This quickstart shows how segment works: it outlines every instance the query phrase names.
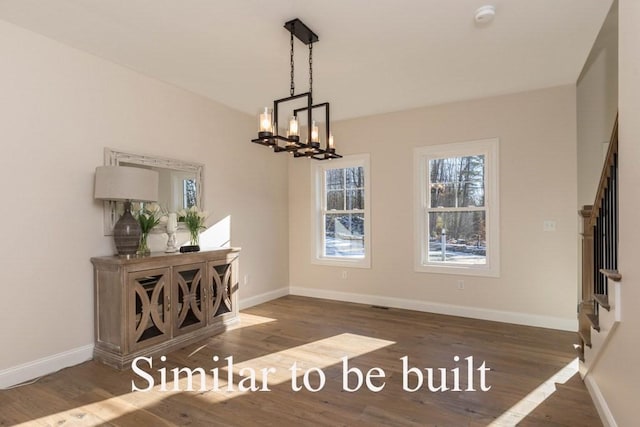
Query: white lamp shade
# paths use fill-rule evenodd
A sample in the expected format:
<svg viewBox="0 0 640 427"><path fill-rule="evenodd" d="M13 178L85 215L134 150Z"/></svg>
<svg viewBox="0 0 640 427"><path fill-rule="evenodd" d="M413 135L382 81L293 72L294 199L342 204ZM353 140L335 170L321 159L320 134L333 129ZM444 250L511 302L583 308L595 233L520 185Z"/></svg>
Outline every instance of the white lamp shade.
<svg viewBox="0 0 640 427"><path fill-rule="evenodd" d="M136 167L114 166L101 166L96 168L94 195L96 199L115 200L158 201L158 192L159 174L155 171Z"/></svg>

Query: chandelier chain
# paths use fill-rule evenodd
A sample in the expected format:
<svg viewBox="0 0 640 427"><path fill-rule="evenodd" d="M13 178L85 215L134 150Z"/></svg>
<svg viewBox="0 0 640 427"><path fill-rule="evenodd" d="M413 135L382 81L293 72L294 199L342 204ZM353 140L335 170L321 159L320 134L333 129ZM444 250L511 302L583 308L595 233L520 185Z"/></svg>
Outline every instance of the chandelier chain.
<svg viewBox="0 0 640 427"><path fill-rule="evenodd" d="M290 96L294 96L295 91L294 76L294 39L293 32L291 33L290 44Z"/></svg>
<svg viewBox="0 0 640 427"><path fill-rule="evenodd" d="M311 95L313 91L313 43L309 43L309 91Z"/></svg>

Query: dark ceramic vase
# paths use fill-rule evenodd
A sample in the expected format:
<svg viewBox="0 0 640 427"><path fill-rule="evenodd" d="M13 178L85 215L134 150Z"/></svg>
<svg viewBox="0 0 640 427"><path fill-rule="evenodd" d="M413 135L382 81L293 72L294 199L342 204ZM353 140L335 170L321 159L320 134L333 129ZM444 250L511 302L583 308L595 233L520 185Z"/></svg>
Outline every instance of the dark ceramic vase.
<svg viewBox="0 0 640 427"><path fill-rule="evenodd" d="M139 222L135 219L131 213L131 203L127 200L124 205L125 211L119 220L115 225L114 230L114 239L118 255L123 256L128 256L135 255L139 246L141 235L142 234Z"/></svg>

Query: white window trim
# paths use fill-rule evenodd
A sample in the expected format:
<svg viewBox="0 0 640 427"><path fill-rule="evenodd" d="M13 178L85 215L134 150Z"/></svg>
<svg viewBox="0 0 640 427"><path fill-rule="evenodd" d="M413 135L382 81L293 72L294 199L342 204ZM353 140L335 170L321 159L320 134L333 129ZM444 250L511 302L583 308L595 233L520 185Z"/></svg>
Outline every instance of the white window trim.
<svg viewBox="0 0 640 427"><path fill-rule="evenodd" d="M500 209L499 198L499 142L498 138L419 147L414 148L414 271L419 272L496 277L500 277L499 224L499 213ZM487 251L487 263L483 265L474 265L452 264L447 265L425 262L427 244L424 240L426 235L424 215L427 199L426 176L428 160L433 158L456 157L474 154L484 154L486 163L485 172L485 192Z"/></svg>
<svg viewBox="0 0 640 427"><path fill-rule="evenodd" d="M347 155L343 158L311 163L311 181L312 185L311 198L311 264L342 267L371 268L371 199L370 158L369 154ZM328 169L358 167L364 167L364 178L365 182L364 201L365 205L364 212L365 219L364 224L364 250L365 254L364 258L352 259L341 257L329 257L323 256L323 239L321 235L324 231L324 225L322 211L324 190L323 185L324 172Z"/></svg>

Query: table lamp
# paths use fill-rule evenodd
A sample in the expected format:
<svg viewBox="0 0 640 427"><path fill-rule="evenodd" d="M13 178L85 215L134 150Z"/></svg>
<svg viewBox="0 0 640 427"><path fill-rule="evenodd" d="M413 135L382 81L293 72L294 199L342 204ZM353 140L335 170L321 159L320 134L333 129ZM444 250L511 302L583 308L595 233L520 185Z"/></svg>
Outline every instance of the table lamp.
<svg viewBox="0 0 640 427"><path fill-rule="evenodd" d="M94 197L98 199L124 202L124 212L114 227L114 240L118 255L123 256L135 255L138 248L142 232L138 222L131 213L131 201L158 201L158 188L159 174L155 171L136 167L114 166L101 166L96 168L95 179Z"/></svg>

